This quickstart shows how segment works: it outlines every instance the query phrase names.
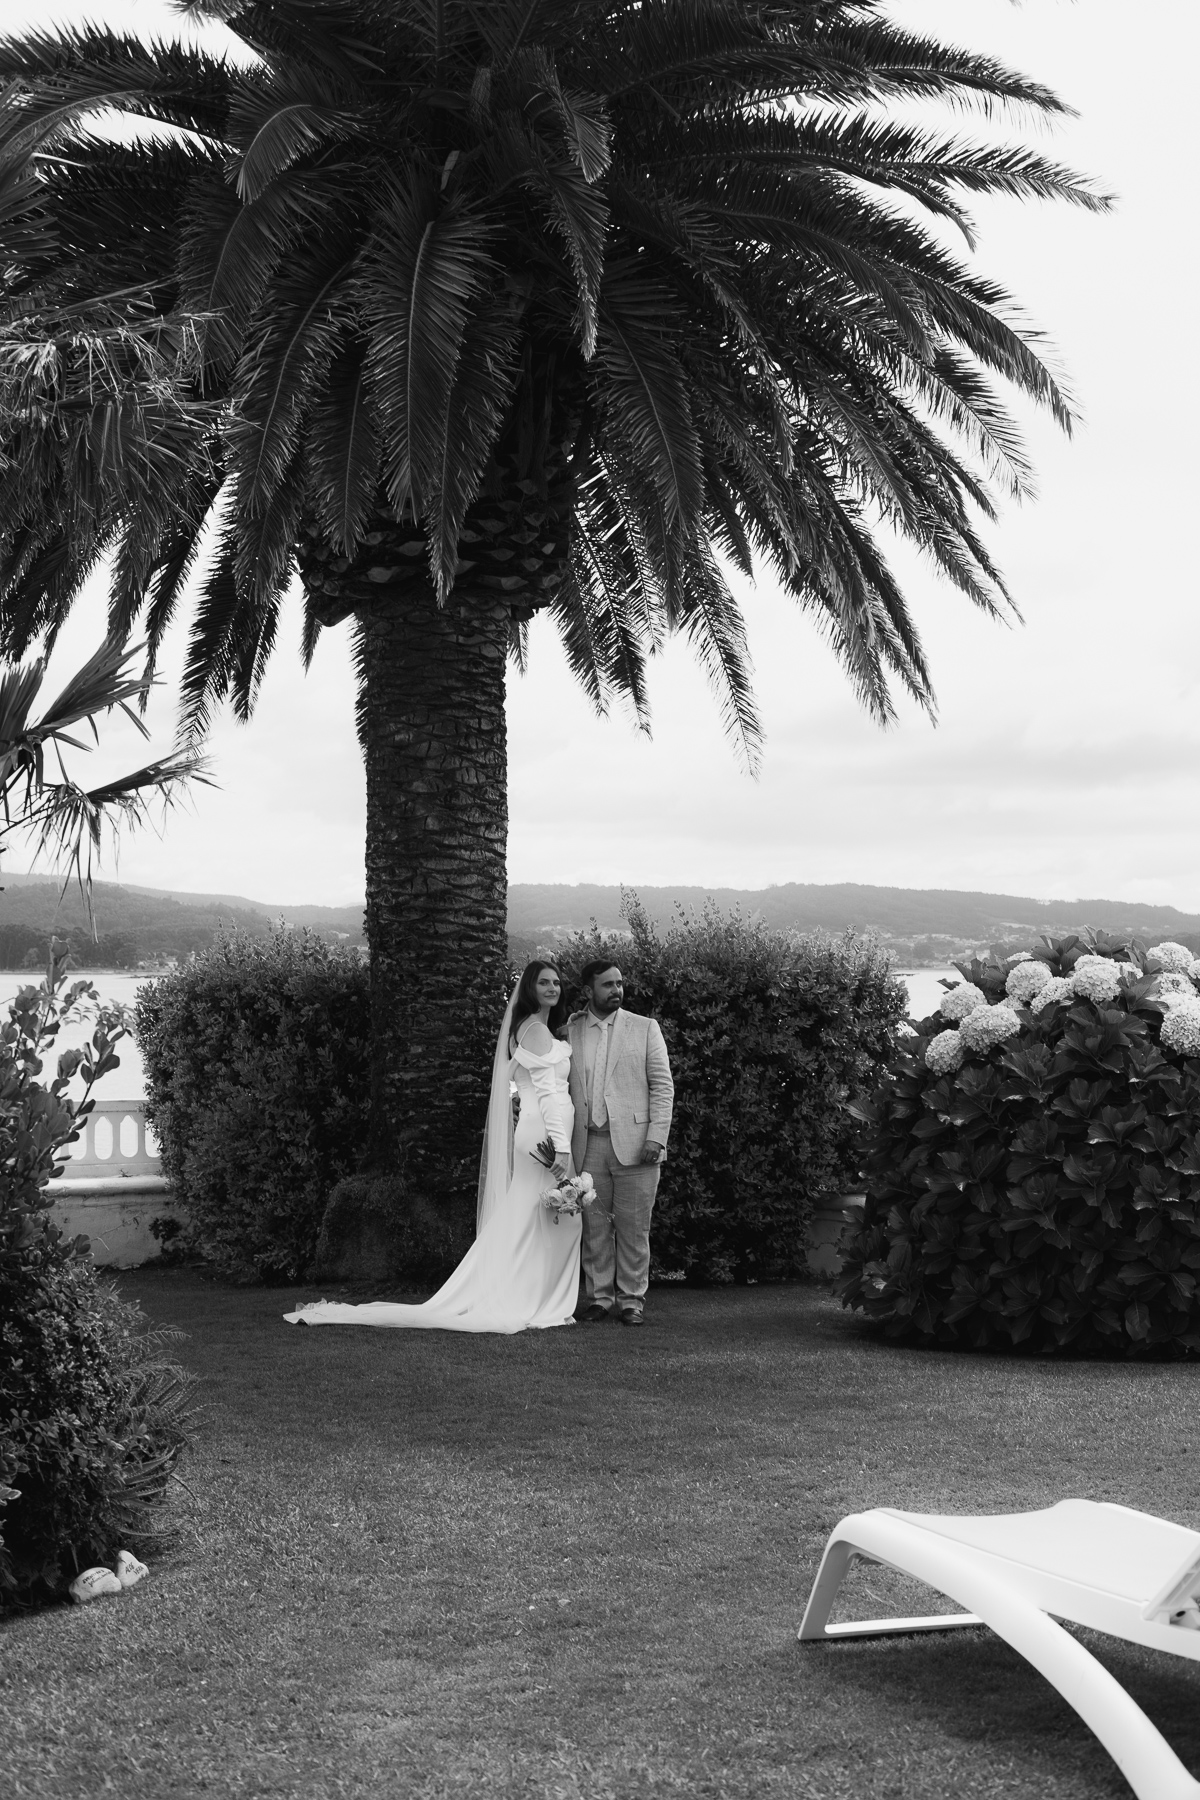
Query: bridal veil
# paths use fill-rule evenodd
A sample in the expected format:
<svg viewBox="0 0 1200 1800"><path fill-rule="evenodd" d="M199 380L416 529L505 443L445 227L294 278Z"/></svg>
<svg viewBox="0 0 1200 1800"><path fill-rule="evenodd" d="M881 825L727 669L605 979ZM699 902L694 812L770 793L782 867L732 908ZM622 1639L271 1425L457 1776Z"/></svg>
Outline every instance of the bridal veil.
<svg viewBox="0 0 1200 1800"><path fill-rule="evenodd" d="M515 1124L511 1088L511 1036L519 982L510 995L497 1038L493 1060L489 1100L482 1145L478 1186L476 1236L482 1234L485 1224L507 1192L512 1179Z"/></svg>

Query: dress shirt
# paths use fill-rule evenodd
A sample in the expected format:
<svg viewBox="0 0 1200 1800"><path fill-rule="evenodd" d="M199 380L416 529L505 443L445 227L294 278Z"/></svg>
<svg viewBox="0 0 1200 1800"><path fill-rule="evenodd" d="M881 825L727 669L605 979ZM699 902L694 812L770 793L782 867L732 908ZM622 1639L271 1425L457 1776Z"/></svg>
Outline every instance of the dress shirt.
<svg viewBox="0 0 1200 1800"><path fill-rule="evenodd" d="M589 1008L587 1014L587 1028L584 1035L584 1069L588 1108L588 1126L598 1129L607 1126L608 1118L604 1097L612 1025L616 1016L615 1012L603 1018L597 1017Z"/></svg>

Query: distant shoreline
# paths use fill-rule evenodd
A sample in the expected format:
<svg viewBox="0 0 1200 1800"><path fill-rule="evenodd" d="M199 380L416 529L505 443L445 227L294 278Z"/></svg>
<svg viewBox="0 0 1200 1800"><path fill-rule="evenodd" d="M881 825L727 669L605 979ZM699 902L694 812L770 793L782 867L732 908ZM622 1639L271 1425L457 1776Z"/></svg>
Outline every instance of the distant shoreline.
<svg viewBox="0 0 1200 1800"><path fill-rule="evenodd" d="M1149 945L1170 937L1200 955L1200 915L1165 906L1106 899L1046 900L965 890L912 889L854 884L784 884L756 890L678 885L621 889L619 885L511 883L508 892L508 951L518 964L541 952L559 955L564 940L595 925L606 934L628 933L621 904L634 894L659 931L669 931L681 912L694 918L707 904L782 931L870 934L906 971L936 970L995 948L1004 956L1035 946L1043 936L1060 937L1093 929ZM72 886L59 902L60 876L0 872L0 969L24 971L27 957L44 964L50 934L69 940L82 968L95 955L95 971L162 973L232 930L263 939L280 925L313 932L332 947L367 952L363 907L281 906L225 894L195 894L97 881L93 888L97 942L81 898Z"/></svg>

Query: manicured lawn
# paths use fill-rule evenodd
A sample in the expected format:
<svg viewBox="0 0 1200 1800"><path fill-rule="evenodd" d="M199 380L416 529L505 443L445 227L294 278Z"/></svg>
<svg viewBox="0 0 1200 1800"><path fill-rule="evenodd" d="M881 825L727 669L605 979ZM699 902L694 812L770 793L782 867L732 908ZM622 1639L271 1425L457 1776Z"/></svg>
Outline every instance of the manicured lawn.
<svg viewBox="0 0 1200 1800"><path fill-rule="evenodd" d="M983 1797L1096 1800L1130 1791L1089 1734L1034 1672L985 1631L801 1649L794 1636L825 1535L843 1512L883 1503L924 1510L1018 1510L1073 1494L1122 1501L1198 1527L1196 1372L1186 1367L1022 1362L897 1350L868 1339L821 1287L651 1293L652 1326L637 1334L611 1325L502 1338L287 1327L279 1317L295 1296L283 1290L232 1291L183 1272L128 1275L121 1284L154 1318L190 1332L182 1357L204 1376L209 1421L184 1473L198 1500L180 1499L186 1542L137 1589L86 1609L59 1608L7 1624L0 1636L0 1783L11 1796L371 1796L626 1800L648 1795L869 1800ZM1200 1769L1200 1669L1084 1634L1194 1769ZM859 1575L852 1599L863 1612L931 1610L930 1598L873 1569Z"/></svg>

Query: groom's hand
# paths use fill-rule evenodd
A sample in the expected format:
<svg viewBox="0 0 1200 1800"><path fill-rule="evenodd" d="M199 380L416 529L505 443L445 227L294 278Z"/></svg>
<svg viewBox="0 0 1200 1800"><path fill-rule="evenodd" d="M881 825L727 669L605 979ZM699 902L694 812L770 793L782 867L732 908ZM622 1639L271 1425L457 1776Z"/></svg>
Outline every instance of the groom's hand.
<svg viewBox="0 0 1200 1800"><path fill-rule="evenodd" d="M647 1139L640 1158L642 1164L656 1164L661 1160L665 1147L656 1141Z"/></svg>

